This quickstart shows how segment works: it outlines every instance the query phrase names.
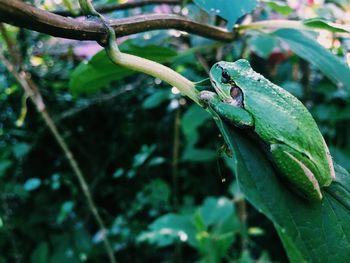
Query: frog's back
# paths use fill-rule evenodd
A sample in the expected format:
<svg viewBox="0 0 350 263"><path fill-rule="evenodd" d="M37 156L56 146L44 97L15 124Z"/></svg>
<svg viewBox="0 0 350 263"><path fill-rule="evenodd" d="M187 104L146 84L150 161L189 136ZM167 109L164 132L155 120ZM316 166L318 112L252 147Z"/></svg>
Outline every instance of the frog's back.
<svg viewBox="0 0 350 263"><path fill-rule="evenodd" d="M248 61L244 60L239 60L231 64L231 68L230 72L235 82L242 90L244 94L243 102L244 108L254 116L255 126L255 131L262 139L270 144L283 143L304 154L315 163L319 164L318 168L323 180L322 185L327 185L331 182L330 169L333 169L329 162L331 162L330 157L327 156L328 152L327 147L315 121L309 112L301 102L295 97L280 87L274 84L262 76L251 69Z"/></svg>

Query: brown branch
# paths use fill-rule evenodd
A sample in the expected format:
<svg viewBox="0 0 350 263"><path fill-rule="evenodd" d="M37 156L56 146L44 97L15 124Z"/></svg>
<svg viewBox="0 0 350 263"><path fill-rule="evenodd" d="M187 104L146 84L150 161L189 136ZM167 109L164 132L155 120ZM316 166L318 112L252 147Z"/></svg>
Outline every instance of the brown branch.
<svg viewBox="0 0 350 263"><path fill-rule="evenodd" d="M58 37L80 40L94 40L104 44L107 36L103 24L95 20L86 20L63 17L37 8L17 0L0 0L0 22L5 22L9 24L29 29L50 35ZM117 37L148 31L162 29L175 29L202 36L208 38L228 42L233 40L234 34L218 27L204 25L178 15L168 14L153 14L149 15L142 15L121 19L109 20L110 24L115 30Z"/></svg>
<svg viewBox="0 0 350 263"><path fill-rule="evenodd" d="M149 5L159 4L174 5L181 5L182 0L142 0L135 2L131 2L116 4L112 4L101 6L95 8L98 13L109 13L109 12L125 10L134 8L143 7ZM53 13L58 14L56 15L76 17L81 16L83 15L81 11L76 14L72 14L71 12L64 10L60 11L54 11Z"/></svg>

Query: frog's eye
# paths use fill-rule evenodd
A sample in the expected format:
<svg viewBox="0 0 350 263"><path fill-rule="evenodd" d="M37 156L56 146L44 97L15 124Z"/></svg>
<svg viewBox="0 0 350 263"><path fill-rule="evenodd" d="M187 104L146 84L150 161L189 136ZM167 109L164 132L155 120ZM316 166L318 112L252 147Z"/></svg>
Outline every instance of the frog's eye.
<svg viewBox="0 0 350 263"><path fill-rule="evenodd" d="M228 84L230 82L231 78L229 74L226 70L224 70L222 71L221 82L224 84Z"/></svg>

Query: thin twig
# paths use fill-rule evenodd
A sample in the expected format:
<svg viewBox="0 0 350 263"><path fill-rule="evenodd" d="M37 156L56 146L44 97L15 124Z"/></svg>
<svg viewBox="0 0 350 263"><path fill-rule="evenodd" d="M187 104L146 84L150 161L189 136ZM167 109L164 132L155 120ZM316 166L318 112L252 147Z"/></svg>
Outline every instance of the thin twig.
<svg viewBox="0 0 350 263"><path fill-rule="evenodd" d="M17 70L21 65L15 65L5 58L2 51L0 49L0 59L7 69L14 77L23 89L24 91L31 100L49 128L55 139L64 153L81 187L89 208L99 228L103 235L103 242L111 263L115 263L116 261L114 257L113 250L107 236L107 230L95 204L87 183L83 174L74 156L70 150L67 144L59 132L55 124L47 110L39 89L24 70ZM9 46L8 49L12 57L14 57L15 47L14 46ZM7 44L12 45L12 43L6 34L3 36Z"/></svg>
<svg viewBox="0 0 350 263"><path fill-rule="evenodd" d="M172 164L172 177L173 197L173 205L175 209L176 210L178 206L178 198L179 194L178 189L178 162L179 158L180 134L180 105L179 105L175 112L174 127L173 143Z"/></svg>
<svg viewBox="0 0 350 263"><path fill-rule="evenodd" d="M94 20L86 20L69 18L58 15L42 10L18 0L0 0L0 22L4 22L13 25L47 34L53 36L71 39L82 40L94 40L105 44L107 36L104 25L100 21ZM150 14L136 16L120 19L113 19L108 21L115 31L118 37L154 30L163 29L175 29L202 36L208 38L228 42L233 41L234 33L218 27L201 24L179 15L169 14Z"/></svg>
<svg viewBox="0 0 350 263"><path fill-rule="evenodd" d="M248 212L247 211L247 206L246 202L244 198L243 198L236 201L236 205L237 209L236 213L240 222L243 227L245 227L247 223ZM239 248L241 252L245 251L247 244L247 239L245 234L240 234L239 237Z"/></svg>
<svg viewBox="0 0 350 263"><path fill-rule="evenodd" d="M203 56L200 52L196 52L195 55L198 61L202 66L205 72L209 75L210 67L207 62Z"/></svg>
<svg viewBox="0 0 350 263"><path fill-rule="evenodd" d="M173 204L173 208L176 212L177 211L179 203L179 199L178 178L178 166L179 160L180 138L180 132L181 120L180 116L181 110L181 105L179 105L175 111L174 126L173 144L172 163L172 176ZM174 261L175 262L182 262L182 242L176 242L175 246Z"/></svg>

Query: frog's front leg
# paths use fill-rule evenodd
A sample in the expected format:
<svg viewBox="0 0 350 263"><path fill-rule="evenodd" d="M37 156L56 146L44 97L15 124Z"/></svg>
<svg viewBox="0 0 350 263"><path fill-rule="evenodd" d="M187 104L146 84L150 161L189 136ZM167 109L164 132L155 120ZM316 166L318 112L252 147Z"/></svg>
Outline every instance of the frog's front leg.
<svg viewBox="0 0 350 263"><path fill-rule="evenodd" d="M288 146L283 144L271 144L271 151L273 160L281 174L286 177L286 178L302 196L306 197L309 200L313 200L318 201L322 199L322 196L319 184L315 176L318 172L316 167L311 160L299 152Z"/></svg>
<svg viewBox="0 0 350 263"><path fill-rule="evenodd" d="M210 107L221 117L227 121L239 127L254 127L254 120L251 114L244 109L239 107L234 106L227 103L222 102L217 94L213 92L207 91L203 91L199 93L199 100L206 106Z"/></svg>

